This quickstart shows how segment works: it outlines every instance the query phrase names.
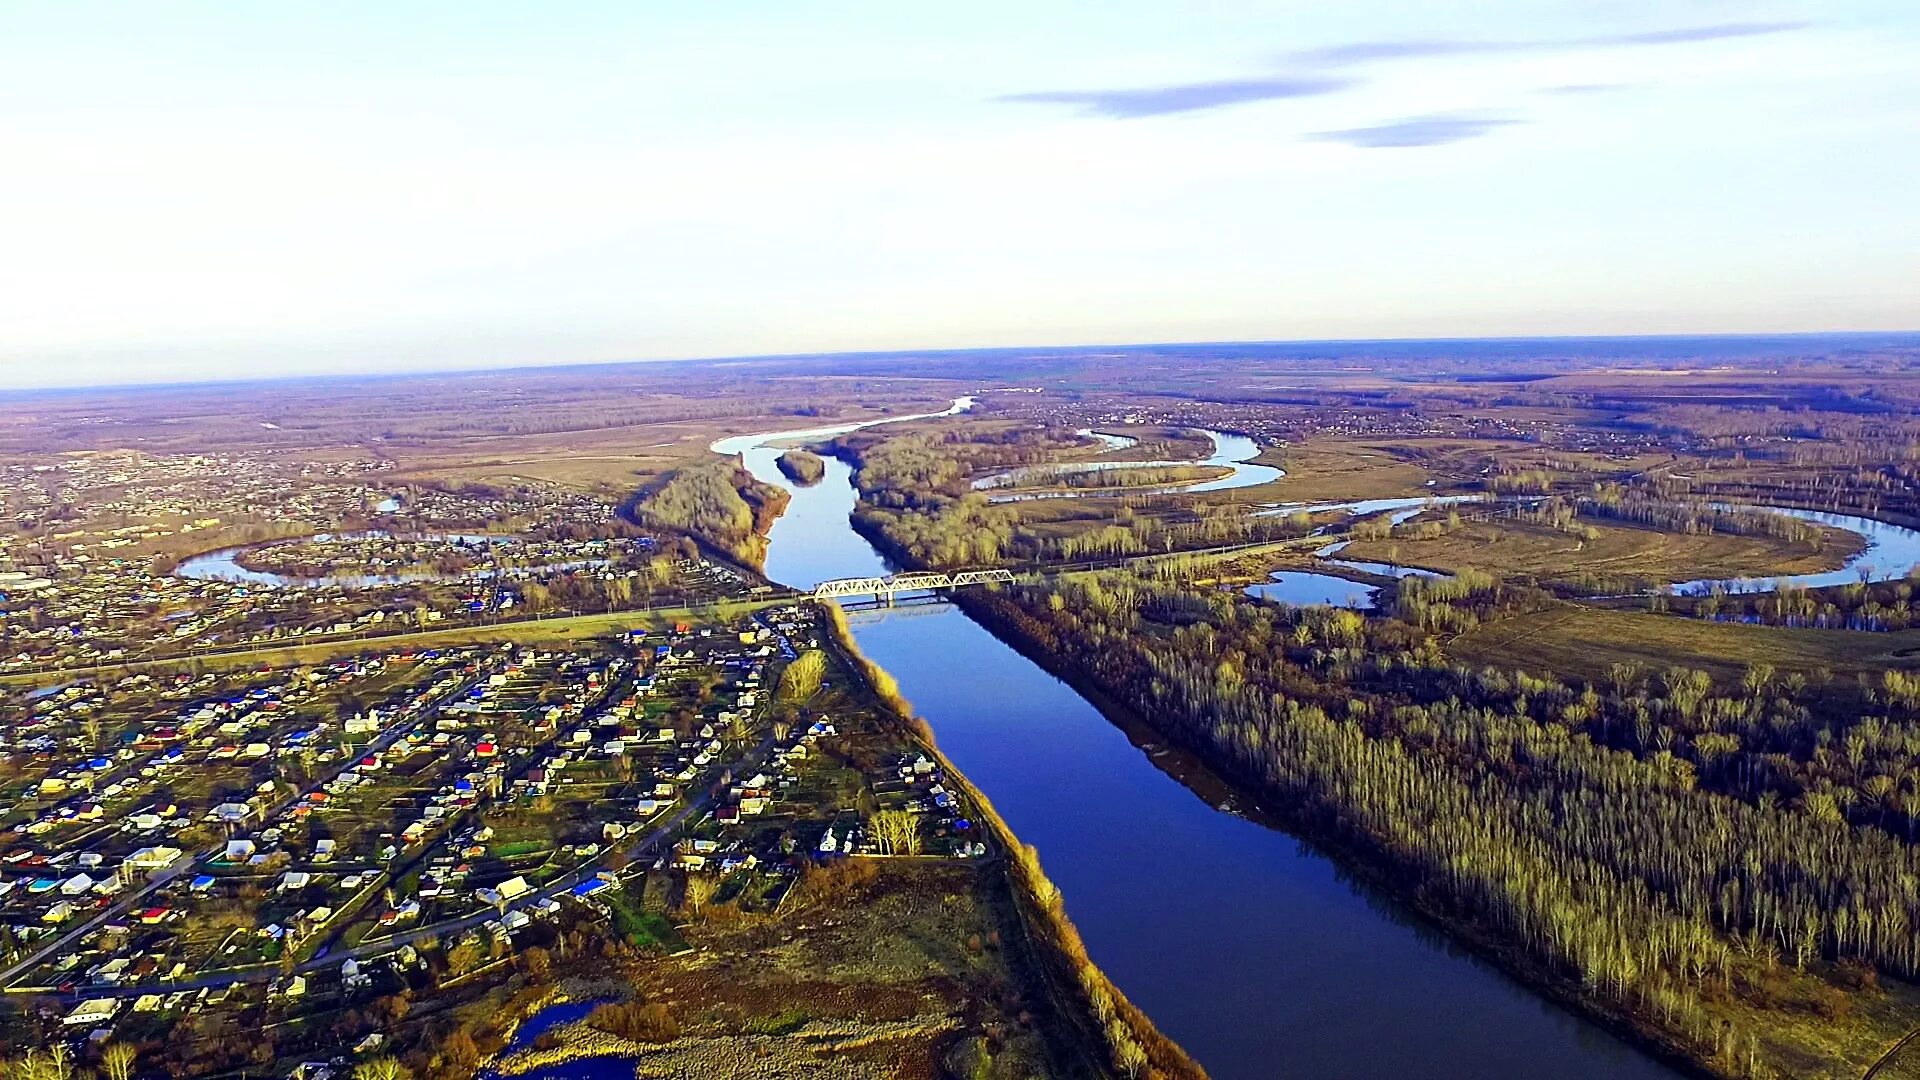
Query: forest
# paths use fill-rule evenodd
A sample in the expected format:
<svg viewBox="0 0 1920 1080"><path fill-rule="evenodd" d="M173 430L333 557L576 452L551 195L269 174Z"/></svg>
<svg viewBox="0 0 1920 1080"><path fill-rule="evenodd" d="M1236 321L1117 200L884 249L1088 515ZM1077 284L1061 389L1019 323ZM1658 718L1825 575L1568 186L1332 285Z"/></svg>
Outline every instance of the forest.
<svg viewBox="0 0 1920 1080"><path fill-rule="evenodd" d="M1034 503L994 503L987 493L971 489L970 478L981 473L1051 461L1059 448L1080 446L1078 436L1054 429L1013 429L999 433L962 429L886 437L862 434L841 440L837 450L856 464L855 482L862 495L855 522L923 566L948 567L1037 562L1073 562L1296 537L1306 531L1303 522L1287 516L1249 516L1244 506L1186 501L1169 508L1168 499L1148 494L1127 494L1132 482L1094 479L1082 480L1089 495L1114 494L1093 504L1075 502L1065 511L1078 516L1072 528L1053 527L1033 513ZM1191 476L1183 470L1141 469L1151 483Z"/></svg>
<svg viewBox="0 0 1920 1080"><path fill-rule="evenodd" d="M1846 1023L1859 995L1873 993L1879 974L1911 979L1920 967L1920 854L1909 843L1920 820L1920 681L1897 671L1868 686L1751 666L1734 686L1682 665L1654 671L1621 664L1594 682L1456 663L1440 648L1440 634L1553 599L1482 575L1403 582L1391 609L1373 618L1354 611L1263 603L1144 576L1110 572L1017 587L974 605L992 625L1096 683L1172 737L1271 799L1308 835L1353 854L1428 911L1577 996L1731 1077L1797 1076L1822 1054L1814 1030Z"/></svg>
<svg viewBox="0 0 1920 1080"><path fill-rule="evenodd" d="M700 462L671 472L662 482L630 503L632 514L640 524L689 534L742 561L757 566L764 557L764 531L784 508L788 498L786 490L756 481L732 460Z"/></svg>

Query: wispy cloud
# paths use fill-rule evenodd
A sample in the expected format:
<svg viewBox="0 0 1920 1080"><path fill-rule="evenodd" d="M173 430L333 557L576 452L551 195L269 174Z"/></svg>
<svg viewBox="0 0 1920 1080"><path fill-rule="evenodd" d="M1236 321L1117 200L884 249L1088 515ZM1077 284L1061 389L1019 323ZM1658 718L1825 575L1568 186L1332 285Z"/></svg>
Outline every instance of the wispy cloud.
<svg viewBox="0 0 1920 1080"><path fill-rule="evenodd" d="M1439 57L1523 51L1539 47L1539 43L1490 41L1469 41L1442 39L1398 39L1351 42L1290 52L1283 58L1292 63L1319 66L1347 66L1381 61L1423 59Z"/></svg>
<svg viewBox="0 0 1920 1080"><path fill-rule="evenodd" d="M1264 100L1304 97L1332 93L1350 86L1355 80L1340 77L1305 76L1222 80L1151 87L1022 93L1004 96L997 100L1022 103L1076 105L1086 115L1119 118L1134 118L1210 109Z"/></svg>
<svg viewBox="0 0 1920 1080"><path fill-rule="evenodd" d="M1000 96L1002 102L1076 106L1082 115L1126 119L1200 111L1260 101L1332 94L1358 84L1361 80L1334 71L1373 64L1449 57L1552 53L1583 50L1697 43L1780 34L1804 29L1812 24L1799 21L1727 22L1659 30L1565 38L1517 39L1467 39L1423 38L1356 41L1288 52L1280 59L1294 74L1139 87L1028 92ZM1458 115L1419 117L1373 127L1321 133L1317 136L1364 146L1425 146L1475 137L1513 120ZM1574 94L1619 89L1609 84L1584 84L1550 88L1546 92Z"/></svg>
<svg viewBox="0 0 1920 1080"><path fill-rule="evenodd" d="M1631 84L1621 83L1582 83L1558 85L1544 88L1539 92L1560 95L1588 95L1618 92L1634 88Z"/></svg>
<svg viewBox="0 0 1920 1080"><path fill-rule="evenodd" d="M1643 45L1689 43L1768 35L1804 29L1812 24L1802 21L1781 21L1777 22L1734 22L1668 30L1628 34L1588 39L1593 45Z"/></svg>
<svg viewBox="0 0 1920 1080"><path fill-rule="evenodd" d="M1413 60L1457 56L1555 52L1592 49L1708 42L1776 34L1805 29L1810 23L1794 21L1771 22L1729 22L1663 30L1557 39L1482 40L1434 39L1390 39L1350 42L1290 52L1283 57L1288 63L1327 67L1341 67L1399 60Z"/></svg>
<svg viewBox="0 0 1920 1080"><path fill-rule="evenodd" d="M1450 144L1486 135L1500 128L1521 122L1515 118L1473 114L1436 114L1405 118L1376 125L1318 132L1307 137L1315 140L1337 142L1364 148L1410 148Z"/></svg>

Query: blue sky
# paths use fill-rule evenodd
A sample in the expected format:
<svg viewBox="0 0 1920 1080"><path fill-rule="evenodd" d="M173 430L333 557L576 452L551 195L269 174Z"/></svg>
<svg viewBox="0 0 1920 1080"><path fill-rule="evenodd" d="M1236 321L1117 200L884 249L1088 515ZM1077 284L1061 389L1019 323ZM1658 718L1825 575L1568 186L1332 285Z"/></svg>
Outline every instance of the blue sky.
<svg viewBox="0 0 1920 1080"><path fill-rule="evenodd" d="M1586 0L1582 2L996 3L288 3L0 3L0 387L853 349L1215 339L1920 328L1920 7L1911 3Z"/></svg>

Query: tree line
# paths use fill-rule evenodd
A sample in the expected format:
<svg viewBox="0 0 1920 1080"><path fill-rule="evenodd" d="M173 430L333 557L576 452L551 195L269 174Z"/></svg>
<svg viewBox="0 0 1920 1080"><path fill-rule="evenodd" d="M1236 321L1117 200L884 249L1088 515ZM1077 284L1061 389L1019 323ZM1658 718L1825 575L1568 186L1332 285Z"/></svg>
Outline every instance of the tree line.
<svg viewBox="0 0 1920 1080"><path fill-rule="evenodd" d="M1015 588L986 601L989 617L1091 677L1169 735L1293 811L1304 830L1363 856L1440 917L1520 949L1532 964L1613 1010L1654 1025L1725 1075L1768 1075L1766 1009L1832 1017L1849 1007L1846 989L1878 971L1909 978L1920 972L1920 853L1910 844L1920 806L1919 680L1902 676L1863 690L1755 665L1732 687L1682 666L1654 672L1623 664L1591 683L1463 664L1445 657L1435 636L1462 622L1552 601L1490 580L1406 581L1387 615L1267 604L1117 572ZM1853 694L1842 709L1822 704L1830 691Z"/></svg>

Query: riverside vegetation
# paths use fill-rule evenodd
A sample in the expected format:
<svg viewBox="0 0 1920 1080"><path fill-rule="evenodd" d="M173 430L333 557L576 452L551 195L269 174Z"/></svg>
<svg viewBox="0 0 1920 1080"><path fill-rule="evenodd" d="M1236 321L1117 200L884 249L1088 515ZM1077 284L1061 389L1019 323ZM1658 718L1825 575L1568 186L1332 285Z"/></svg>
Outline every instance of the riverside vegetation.
<svg viewBox="0 0 1920 1080"><path fill-rule="evenodd" d="M596 655L695 616L619 614L639 589L689 603L730 599L717 640L676 626L676 644L730 641L753 575L691 557L700 552L758 566L787 493L706 452L720 434L928 413L963 393L982 395L974 413L846 434L826 449L857 467L858 526L902 566L1062 563L1172 552L1142 571L1063 576L960 600L997 632L1206 760L1308 838L1540 989L1715 1077L1856 1077L1919 1022L1920 865L1920 702L1912 580L1638 596L1668 580L1835 570L1858 546L1849 534L1718 504L1758 503L1920 522L1920 345L1850 341L1555 343L1522 349L1455 343L1195 346L802 359L18 398L3 410L9 655L87 661L140 700L163 691L67 633L76 616L133 611L131 643L231 590L167 577L177 560L244 541L373 528L534 533L543 541L650 537L655 554L618 569L488 590L459 639L494 647L535 631L486 624L502 610L617 609L539 630L560 648ZM763 818L697 821L688 839L751 835L758 864L728 882L673 855L627 868L602 909L570 902L496 949L481 933L451 935L363 989L309 960L305 993L274 998L265 981L206 1004L169 997L159 1016L121 1009L114 1042L179 1075L267 1067L271 1058L386 1034L360 1061L368 1076L468 1076L505 1047L508 1021L549 1001L562 964L618 974L608 1007L580 1025L668 1070L820 1065L851 1075L1194 1075L1196 1068L1094 968L1034 856L950 767L941 778L995 841L990 856L919 860L898 816L907 799L855 778L896 774L900 753L939 755L884 678L820 634L771 668L762 710L832 715L852 746L809 759L806 801L780 830ZM1303 538L1354 539L1343 558L1424 564L1452 574L1432 581L1343 568L1377 593L1374 611L1291 608L1240 596L1240 586L1314 549L1189 553L1244 542ZM59 689L8 725L17 822L98 797L28 793L50 747L77 771L96 754L131 760L86 730L91 689ZM380 596L248 597L247 623L180 627L186 640L282 640L277 623L339 626L420 599L411 584ZM1213 475L1199 464L1081 472L1093 462L1200 462L1204 429L1247 435L1286 476L1241 490L1154 492L1160 482ZM575 783L560 814L527 811L508 825L581 824L552 852L488 852L486 884L563 850L597 847L608 802ZM1309 504L1432 495L1504 500L1395 525ZM8 1029L15 1051L84 1037L50 995ZM874 858L808 863L822 831L857 821ZM76 830L8 842L49 861L77 853ZM9 895L11 924L32 928L51 899L21 887ZM601 786L634 783L603 750L578 765ZM181 896L182 919L129 929L144 942L174 934L204 902ZM518 712L461 723L524 743ZM255 783L301 763L291 745L258 763ZM173 724L173 705L124 714L143 730ZM781 465L797 482L829 463L803 450ZM154 986L174 958L157 968L130 965L126 992ZM856 664L894 710L846 691ZM360 705L271 720L338 725ZM73 968L79 999L101 985L91 964ZM113 1072L100 1039L74 1059ZM60 728L35 731L30 713L58 708ZM100 954L132 945L113 921ZM240 679L259 655L219 663ZM789 877L785 906L761 887ZM369 814L367 836L399 824Z"/></svg>
<svg viewBox="0 0 1920 1080"><path fill-rule="evenodd" d="M958 599L977 619L1063 673L1083 679L1234 779L1290 823L1546 993L1632 1033L1704 1075L1747 1078L1856 1077L1920 1024L1920 860L1919 683L1906 668L1913 580L1668 597L1664 583L1684 577L1832 571L1863 547L1857 535L1724 502L1765 495L1739 439L1704 447L1690 435L1669 437L1690 457L1598 457L1515 449L1490 463L1450 444L1426 461L1455 467L1424 486L1505 499L1496 516L1469 505L1398 528L1381 519L1351 522L1349 558L1403 560L1425 543L1451 552L1445 577L1384 579L1375 611L1285 607L1212 586L1236 568L1194 559L1045 579ZM986 436L958 430L863 433L841 443L858 467L860 529L907 566L957 566L1151 552L1246 539L1284 539L1342 518L1284 510L1262 518L1226 498L1131 499L1092 493L1067 508L989 502L967 487L1020 440L1004 427ZM1839 489L1810 480L1826 453L1799 450L1770 475L1807 486L1790 502L1860 512L1894 500L1887 478L1911 471L1905 451L1858 446L1849 460L1896 459L1878 468L1854 467ZM1583 653L1560 669L1529 664L1577 631ZM1897 427L1839 425L1826 431L1885 438ZM1870 505L1830 498L1835 490L1871 493ZM1089 418L1069 411L1049 431Z"/></svg>
<svg viewBox="0 0 1920 1080"><path fill-rule="evenodd" d="M1016 589L976 604L994 626L1106 688L1157 726L1275 801L1304 831L1365 862L1429 912L1585 1006L1618 1018L1721 1076L1829 1076L1836 1065L1865 1066L1902 1027L1920 1021L1920 999L1902 985L1879 989L1879 973L1910 979L1920 958L1920 858L1908 844L1920 811L1920 778L1911 765L1920 737L1910 679L1890 671L1880 686L1829 685L1755 665L1733 686L1682 666L1652 671L1624 664L1591 681L1473 666L1448 659L1434 632L1552 601L1474 574L1447 582L1405 581L1390 613L1372 619L1350 611L1265 605L1136 576L1113 574Z"/></svg>
<svg viewBox="0 0 1920 1080"><path fill-rule="evenodd" d="M1156 1027L1094 963L1066 912L1062 894L1043 872L1037 850L1022 843L984 795L940 753L927 724L914 718L911 705L901 695L893 677L860 654L840 608L832 604L827 609L836 645L850 658L874 696L914 731L928 752L940 762L951 783L965 795L1001 850L1009 855L1008 872L1025 935L1034 943L1040 968L1053 993L1065 1003L1062 1015L1082 1028L1082 1039L1104 1048L1107 1066L1115 1076L1204 1080L1205 1072L1176 1044L1159 1033Z"/></svg>
<svg viewBox="0 0 1920 1080"><path fill-rule="evenodd" d="M825 462L819 455L802 448L796 448L783 452L777 460L777 464L783 474L796 483L806 486L818 483L825 475Z"/></svg>

